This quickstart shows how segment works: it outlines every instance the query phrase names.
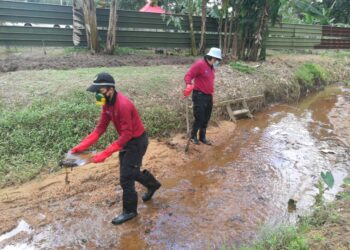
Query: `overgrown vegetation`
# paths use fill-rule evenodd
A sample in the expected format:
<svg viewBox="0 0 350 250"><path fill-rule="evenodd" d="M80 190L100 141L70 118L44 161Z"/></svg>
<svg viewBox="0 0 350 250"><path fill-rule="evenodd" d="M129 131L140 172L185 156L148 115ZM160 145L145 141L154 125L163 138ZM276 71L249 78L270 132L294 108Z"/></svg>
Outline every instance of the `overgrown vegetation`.
<svg viewBox="0 0 350 250"><path fill-rule="evenodd" d="M327 71L321 66L317 64L311 63L305 63L300 66L297 70L295 76L298 82L301 87L301 92L306 92L321 88L325 86L329 80L327 76Z"/></svg>
<svg viewBox="0 0 350 250"><path fill-rule="evenodd" d="M1 75L0 82L7 83L1 87L7 95L1 96L0 103L0 124L1 128L0 135L0 185L10 185L16 182L22 182L32 178L42 171L53 171L57 166L57 162L64 153L77 143L93 129L99 116L99 108L94 104L93 95L85 92L85 88L96 74L104 70L115 76L118 90L131 97L141 115L150 136L169 136L171 132L184 131L186 127L183 102L180 94L183 87L183 76L188 68L184 66L155 66L149 67L88 68L69 70L54 70L26 71ZM271 65L261 66L258 74L254 74L258 83L249 86L245 86L242 93L253 90L252 95L265 94L266 102L287 101L296 101L300 93L300 88L297 81L292 81L292 75L288 73L286 81L275 80L281 78L277 72L275 77L270 72L276 67ZM230 75L225 77L216 90L216 101L241 97L241 93L229 92L238 88L242 78L231 81ZM116 138L116 132L112 128L95 148L99 150ZM240 63L234 63L230 66L241 71L250 71L251 67ZM16 78L16 94L12 90L11 85ZM227 68L222 70L231 74L233 73ZM9 94L17 98L7 98Z"/></svg>
<svg viewBox="0 0 350 250"><path fill-rule="evenodd" d="M326 237L317 231L322 229L327 223L333 226L343 223L341 217L338 211L337 203L347 199L347 194L349 193L348 188L337 196L339 201L329 204L325 204L322 199L317 199L315 196L316 201L313 213L311 215L302 217L296 226L281 226L271 229L264 228L258 240L254 243L248 246L234 247L229 248L225 247L222 249L251 250L279 250L284 249L289 250L299 250L314 249L313 246L319 246L320 243L326 241ZM330 177L331 174L327 174L321 177L328 187L334 181L333 177ZM343 181L345 186L349 188L350 180L348 178ZM324 190L318 190L323 195ZM331 246L327 247L331 250Z"/></svg>
<svg viewBox="0 0 350 250"><path fill-rule="evenodd" d="M7 109L3 106L0 107L1 114L0 121L0 153L2 157L0 159L0 186L8 185L29 180L36 176L44 169L51 171L57 169L57 163L60 158L65 153L93 130L99 117L100 108L94 104L93 95L82 91L77 91L67 96L53 101L45 99L37 100L30 106L16 110L12 110ZM159 135L164 136L179 128L182 120L176 113L168 110L164 107L156 107L152 108L140 109L141 114L149 135L154 136ZM104 148L111 142L117 139L117 134L111 125L110 128L100 140L92 149L100 150Z"/></svg>
<svg viewBox="0 0 350 250"><path fill-rule="evenodd" d="M271 231L267 230L262 234L261 239L252 246L236 248L238 250L267 250L265 249L274 250L283 250L281 249L290 250L305 250L309 249L307 241L300 231L296 228L291 226L281 226Z"/></svg>
<svg viewBox="0 0 350 250"><path fill-rule="evenodd" d="M243 73L251 74L256 71L255 70L254 68L249 66L249 65L236 61L233 61L228 64L234 69L239 71Z"/></svg>

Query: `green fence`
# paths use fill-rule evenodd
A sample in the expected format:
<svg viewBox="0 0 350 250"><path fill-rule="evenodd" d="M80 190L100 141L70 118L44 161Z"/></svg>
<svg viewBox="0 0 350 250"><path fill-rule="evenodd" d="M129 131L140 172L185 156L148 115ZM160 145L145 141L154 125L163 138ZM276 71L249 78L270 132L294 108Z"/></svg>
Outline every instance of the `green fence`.
<svg viewBox="0 0 350 250"><path fill-rule="evenodd" d="M24 46L73 46L72 39L72 8L67 6L40 4L19 2L5 1L0 0L0 45L13 46L19 45ZM178 16L183 19L181 23L181 29L179 30L171 23L168 27L160 14L118 10L118 21L117 42L120 47L127 47L142 48L155 47L186 48L190 47L189 24L187 16ZM270 30L267 44L268 48L275 49L322 48L350 48L350 29L312 25L302 25L282 24L283 25L268 28ZM212 18L207 18L207 26L206 43L207 47L218 46L218 34L217 30L218 24L216 20ZM100 40L104 41L106 37L106 30L108 26L109 16L109 9L97 9L97 16ZM201 22L201 17L194 17L194 28L199 42L199 37ZM86 43L86 39L83 34L80 41L83 47ZM55 26L60 28L52 28Z"/></svg>

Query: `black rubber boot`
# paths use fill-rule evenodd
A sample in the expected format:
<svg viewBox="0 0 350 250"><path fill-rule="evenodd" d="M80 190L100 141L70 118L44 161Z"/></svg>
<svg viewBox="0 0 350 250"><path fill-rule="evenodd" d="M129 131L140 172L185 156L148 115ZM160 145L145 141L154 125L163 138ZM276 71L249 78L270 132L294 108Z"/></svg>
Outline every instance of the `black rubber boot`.
<svg viewBox="0 0 350 250"><path fill-rule="evenodd" d="M199 145L199 140L198 142L197 136L198 130L194 128L193 128L191 132L191 137L190 139L194 144Z"/></svg>
<svg viewBox="0 0 350 250"><path fill-rule="evenodd" d="M143 172L142 170L143 179L142 177L143 181L142 184L147 187L147 192L142 196L142 200L145 202L151 199L154 194L161 186L161 185L149 171L145 170Z"/></svg>
<svg viewBox="0 0 350 250"><path fill-rule="evenodd" d="M117 225L121 224L137 216L137 193L134 191L127 190L123 190L123 213L119 215L112 220L112 224Z"/></svg>
<svg viewBox="0 0 350 250"><path fill-rule="evenodd" d="M200 141L205 144L208 145L212 145L212 143L208 140L206 138L206 129L200 129L200 134L199 132L200 137Z"/></svg>
<svg viewBox="0 0 350 250"><path fill-rule="evenodd" d="M119 225L137 216L137 213L135 212L123 212L123 213L119 215L112 220L112 224L117 225Z"/></svg>

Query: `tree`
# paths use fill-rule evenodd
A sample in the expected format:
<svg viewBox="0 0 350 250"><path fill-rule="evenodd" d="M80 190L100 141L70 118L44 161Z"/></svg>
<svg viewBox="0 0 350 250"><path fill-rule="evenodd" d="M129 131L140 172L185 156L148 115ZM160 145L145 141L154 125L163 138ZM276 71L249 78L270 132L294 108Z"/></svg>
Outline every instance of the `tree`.
<svg viewBox="0 0 350 250"><path fill-rule="evenodd" d="M110 54L114 54L116 42L116 37L117 17L117 5L116 0L112 0L110 6L109 24L108 29L106 43L106 53Z"/></svg>
<svg viewBox="0 0 350 250"><path fill-rule="evenodd" d="M188 0L188 15L190 31L191 43L191 55L196 56L197 54L197 50L195 36L193 22L193 10L194 6L193 0Z"/></svg>
<svg viewBox="0 0 350 250"><path fill-rule="evenodd" d="M266 41L268 32L268 24L270 20L273 24L277 18L281 2L281 0L222 0L222 2L212 7L210 12L212 17L216 18L218 21L219 45L225 56L229 56L243 60L258 60L259 58L264 58Z"/></svg>
<svg viewBox="0 0 350 250"><path fill-rule="evenodd" d="M85 24L85 29L88 42L88 47L93 55L98 52L99 52L98 33L97 26L96 9L95 4L93 0L83 0L83 9Z"/></svg>
<svg viewBox="0 0 350 250"><path fill-rule="evenodd" d="M93 0L73 0L72 4L73 20L73 42L76 47L80 44L80 37L81 33L80 29L84 26L87 40L87 46L90 50L93 55L99 51L98 35L96 15L96 11L95 4Z"/></svg>
<svg viewBox="0 0 350 250"><path fill-rule="evenodd" d="M206 45L205 41L206 37L205 36L206 30L206 26L207 8L207 0L202 0L201 7L202 12L201 15L201 38L199 48L199 53L204 53Z"/></svg>

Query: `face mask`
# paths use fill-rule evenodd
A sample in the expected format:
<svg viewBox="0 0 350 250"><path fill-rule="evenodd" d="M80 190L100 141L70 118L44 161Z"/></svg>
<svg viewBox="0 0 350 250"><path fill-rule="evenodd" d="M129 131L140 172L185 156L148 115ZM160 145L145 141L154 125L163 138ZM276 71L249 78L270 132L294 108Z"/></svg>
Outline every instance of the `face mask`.
<svg viewBox="0 0 350 250"><path fill-rule="evenodd" d="M96 93L95 95L96 101L96 105L101 106L105 105L106 103L106 97L104 95L100 93Z"/></svg>
<svg viewBox="0 0 350 250"><path fill-rule="evenodd" d="M220 62L219 61L215 61L213 65L214 68L217 68L220 64Z"/></svg>

